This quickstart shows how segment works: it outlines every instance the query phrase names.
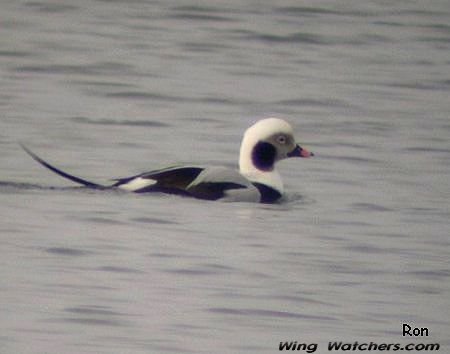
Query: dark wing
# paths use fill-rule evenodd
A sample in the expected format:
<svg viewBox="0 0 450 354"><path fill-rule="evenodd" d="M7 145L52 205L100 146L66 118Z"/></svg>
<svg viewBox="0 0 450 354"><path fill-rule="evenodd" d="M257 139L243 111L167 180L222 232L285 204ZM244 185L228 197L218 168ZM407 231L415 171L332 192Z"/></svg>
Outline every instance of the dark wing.
<svg viewBox="0 0 450 354"><path fill-rule="evenodd" d="M252 184L257 188L261 196L260 198L260 202L268 204L275 203L282 197L282 194L277 190L271 187L261 183L253 182Z"/></svg>
<svg viewBox="0 0 450 354"><path fill-rule="evenodd" d="M188 166L177 166L149 172L125 178L119 179L114 186L119 188L138 193L158 192L188 196L206 200L215 200L223 198L228 191L232 190L248 188L248 183L239 173L223 168L208 168Z"/></svg>
<svg viewBox="0 0 450 354"><path fill-rule="evenodd" d="M227 191L238 189L245 189L248 187L241 184L230 182L203 182L192 186L188 188L189 195L191 195L196 198L208 200L217 200L225 197Z"/></svg>
<svg viewBox="0 0 450 354"><path fill-rule="evenodd" d="M186 189L189 184L196 179L199 174L203 171L202 167L183 166L181 167L171 167L159 170L152 171L125 178L118 179L117 182L112 186L139 193L152 192L162 192L172 194L176 194L189 195Z"/></svg>
<svg viewBox="0 0 450 354"><path fill-rule="evenodd" d="M231 200L237 197L235 200L240 200L239 196L248 195L248 193L252 193L251 188L255 189L249 181L236 170L224 167L208 167L201 172L201 174L186 188L190 195L200 199L215 200L224 198L224 200ZM232 195L236 197L231 198Z"/></svg>

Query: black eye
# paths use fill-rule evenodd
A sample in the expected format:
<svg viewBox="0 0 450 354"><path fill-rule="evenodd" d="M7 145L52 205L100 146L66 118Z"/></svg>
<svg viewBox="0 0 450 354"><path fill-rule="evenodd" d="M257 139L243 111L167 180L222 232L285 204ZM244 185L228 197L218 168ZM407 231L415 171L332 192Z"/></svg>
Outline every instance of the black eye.
<svg viewBox="0 0 450 354"><path fill-rule="evenodd" d="M277 138L277 142L282 145L284 145L285 144L287 140L286 136L282 135L279 135Z"/></svg>

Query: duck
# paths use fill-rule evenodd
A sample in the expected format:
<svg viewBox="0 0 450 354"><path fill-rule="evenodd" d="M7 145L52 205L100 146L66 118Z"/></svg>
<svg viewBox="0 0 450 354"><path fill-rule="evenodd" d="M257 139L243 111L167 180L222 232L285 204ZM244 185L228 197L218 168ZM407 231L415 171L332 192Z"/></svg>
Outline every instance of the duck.
<svg viewBox="0 0 450 354"><path fill-rule="evenodd" d="M258 121L249 127L244 133L240 148L239 159L239 170L215 165L206 167L192 165L172 166L123 178L113 179L114 183L107 185L102 185L70 174L48 163L22 144L22 148L36 161L53 172L63 177L87 188L103 190L114 189L137 193L165 193L212 201L235 201L256 202L269 204L279 202L284 194L284 187L281 176L276 168L276 164L282 160L295 157L306 158L314 156L312 152L300 146L294 138L294 131L291 125L283 119L270 117Z"/></svg>

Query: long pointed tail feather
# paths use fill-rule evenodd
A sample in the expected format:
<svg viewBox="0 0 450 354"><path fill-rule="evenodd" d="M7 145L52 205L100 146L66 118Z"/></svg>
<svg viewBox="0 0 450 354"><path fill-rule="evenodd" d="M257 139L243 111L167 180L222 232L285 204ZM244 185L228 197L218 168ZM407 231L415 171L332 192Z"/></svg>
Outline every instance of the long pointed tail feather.
<svg viewBox="0 0 450 354"><path fill-rule="evenodd" d="M36 161L48 169L59 175L64 178L68 179L74 182L85 186L91 188L99 189L103 189L108 188L108 187L92 182L86 180L72 175L65 172L51 165L47 162L42 159L22 144L20 144L20 145L28 155L29 155Z"/></svg>

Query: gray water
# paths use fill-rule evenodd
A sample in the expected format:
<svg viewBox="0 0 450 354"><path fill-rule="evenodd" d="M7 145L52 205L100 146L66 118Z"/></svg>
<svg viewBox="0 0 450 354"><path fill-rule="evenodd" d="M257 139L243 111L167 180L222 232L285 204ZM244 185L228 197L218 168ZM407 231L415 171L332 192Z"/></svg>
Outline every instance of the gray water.
<svg viewBox="0 0 450 354"><path fill-rule="evenodd" d="M330 340L388 343L441 343L441 353L448 352L450 327L449 205L450 191L450 4L446 1L172 1L1 1L0 9L0 353L277 353L280 340L320 344L317 353L325 353ZM179 162L236 166L242 131L256 119L275 115L291 122L301 143L317 155L312 159L280 162L288 199L279 205L208 202L164 195L143 195L83 190L41 168L18 147L20 141L62 169L100 183ZM428 338L402 338L402 322L430 329Z"/></svg>

